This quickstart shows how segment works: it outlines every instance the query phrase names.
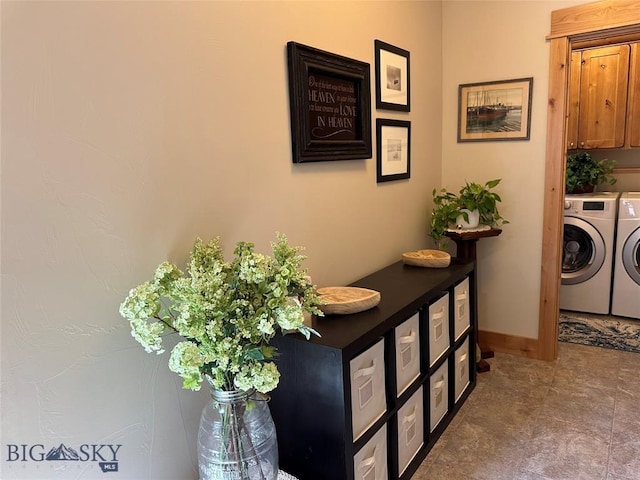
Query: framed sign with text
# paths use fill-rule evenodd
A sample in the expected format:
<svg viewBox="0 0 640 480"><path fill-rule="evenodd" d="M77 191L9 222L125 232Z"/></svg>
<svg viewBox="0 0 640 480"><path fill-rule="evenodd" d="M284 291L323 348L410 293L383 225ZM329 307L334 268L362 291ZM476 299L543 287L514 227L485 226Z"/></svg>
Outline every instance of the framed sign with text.
<svg viewBox="0 0 640 480"><path fill-rule="evenodd" d="M288 42L287 47L289 78L289 92L293 163L321 161L367 159L372 157L371 124L370 64L293 42Z"/></svg>

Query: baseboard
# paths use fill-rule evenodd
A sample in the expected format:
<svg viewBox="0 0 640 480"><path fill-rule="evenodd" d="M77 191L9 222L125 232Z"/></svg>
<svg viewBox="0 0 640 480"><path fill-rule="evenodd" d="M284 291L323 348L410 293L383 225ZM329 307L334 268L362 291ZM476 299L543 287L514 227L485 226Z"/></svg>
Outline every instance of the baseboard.
<svg viewBox="0 0 640 480"><path fill-rule="evenodd" d="M479 330L478 333L478 341L481 351L491 351L512 354L536 359L539 358L538 345L538 338L533 338L523 337Z"/></svg>

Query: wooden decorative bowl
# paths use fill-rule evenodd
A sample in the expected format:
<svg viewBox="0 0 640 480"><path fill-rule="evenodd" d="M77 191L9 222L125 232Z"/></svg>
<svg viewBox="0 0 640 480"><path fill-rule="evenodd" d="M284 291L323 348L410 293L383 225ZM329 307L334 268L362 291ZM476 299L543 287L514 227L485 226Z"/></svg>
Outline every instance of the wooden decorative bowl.
<svg viewBox="0 0 640 480"><path fill-rule="evenodd" d="M317 293L326 304L318 306L326 315L333 314L339 314L341 315L355 313L367 310L374 307L379 304L381 296L378 291L357 287L323 287L317 289Z"/></svg>
<svg viewBox="0 0 640 480"><path fill-rule="evenodd" d="M407 252L402 255L404 264L421 267L436 268L445 268L449 266L451 259L451 257L449 253L439 250L434 250L426 249L412 252Z"/></svg>

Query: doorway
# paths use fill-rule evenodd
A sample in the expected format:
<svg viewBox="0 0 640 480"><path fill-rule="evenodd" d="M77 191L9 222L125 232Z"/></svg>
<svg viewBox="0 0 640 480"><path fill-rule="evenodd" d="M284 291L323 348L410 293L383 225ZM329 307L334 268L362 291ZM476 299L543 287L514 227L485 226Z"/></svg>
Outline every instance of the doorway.
<svg viewBox="0 0 640 480"><path fill-rule="evenodd" d="M640 3L626 0L605 0L558 10L551 12L550 45L549 98L547 110L547 141L546 152L542 258L538 340L538 358L545 360L557 359L558 341L559 298L562 251L564 187L566 143L566 117L570 58L572 49L576 44L588 42L614 43L614 39L628 38L640 35Z"/></svg>

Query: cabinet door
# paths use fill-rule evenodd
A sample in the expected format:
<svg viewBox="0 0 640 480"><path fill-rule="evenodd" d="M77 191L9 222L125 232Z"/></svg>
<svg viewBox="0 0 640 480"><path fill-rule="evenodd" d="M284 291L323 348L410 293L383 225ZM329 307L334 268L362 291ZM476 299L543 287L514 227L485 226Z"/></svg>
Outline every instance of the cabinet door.
<svg viewBox="0 0 640 480"><path fill-rule="evenodd" d="M579 51L572 51L569 84L567 120L567 147L569 150L578 148L578 135L579 113L580 87L582 60L582 53Z"/></svg>
<svg viewBox="0 0 640 480"><path fill-rule="evenodd" d="M387 427L385 423L380 429L354 457L354 476L355 480L388 480L387 459Z"/></svg>
<svg viewBox="0 0 640 480"><path fill-rule="evenodd" d="M444 418L448 411L448 393L449 391L448 384L449 379L448 366L449 359L430 377L429 386L430 384L430 432L433 432L440 421Z"/></svg>
<svg viewBox="0 0 640 480"><path fill-rule="evenodd" d="M383 415L386 410L385 381L384 340L380 340L374 345L350 361L350 383L352 410L353 441L357 440L371 425Z"/></svg>
<svg viewBox="0 0 640 480"><path fill-rule="evenodd" d="M632 147L640 147L640 43L633 43L631 47L630 83L629 84L629 103L627 120L628 124L628 144Z"/></svg>
<svg viewBox="0 0 640 480"><path fill-rule="evenodd" d="M449 295L448 293L429 306L428 312L429 316L428 320L429 350L429 365L433 366L440 357L444 355L449 346Z"/></svg>
<svg viewBox="0 0 640 480"><path fill-rule="evenodd" d="M397 429L398 435L397 442L398 476L402 475L407 467L424 443L424 400L423 389L421 386L402 407L398 410L397 419Z"/></svg>
<svg viewBox="0 0 640 480"><path fill-rule="evenodd" d="M591 149L598 148L618 148L624 145L625 124L629 66L629 45L618 46L592 49L582 51L582 62L579 124L578 128L579 148Z"/></svg>
<svg viewBox="0 0 640 480"><path fill-rule="evenodd" d="M470 310L470 302L469 279L468 277L463 281L454 287L454 339L457 341L471 327Z"/></svg>
<svg viewBox="0 0 640 480"><path fill-rule="evenodd" d="M420 375L420 355L419 332L419 314L417 313L410 318L395 328L396 371L396 393L398 397Z"/></svg>
<svg viewBox="0 0 640 480"><path fill-rule="evenodd" d="M455 402L459 402L458 401L470 383L469 341L468 337L461 346L456 350L454 358L455 365L454 366L455 383L454 387L455 397Z"/></svg>

